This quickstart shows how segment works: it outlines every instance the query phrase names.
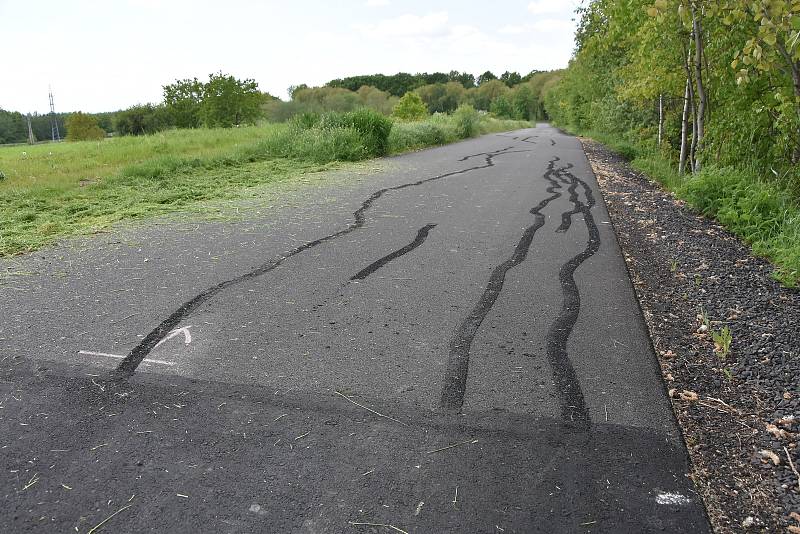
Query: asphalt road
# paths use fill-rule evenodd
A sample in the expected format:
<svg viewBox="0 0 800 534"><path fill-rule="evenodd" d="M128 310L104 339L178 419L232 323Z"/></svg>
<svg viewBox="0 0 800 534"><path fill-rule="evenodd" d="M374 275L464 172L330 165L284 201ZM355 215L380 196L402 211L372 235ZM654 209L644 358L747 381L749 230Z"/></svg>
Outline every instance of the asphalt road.
<svg viewBox="0 0 800 534"><path fill-rule="evenodd" d="M17 273L1 283L0 361L0 532L87 532L97 525L106 532L487 532L708 532L704 510L688 476L688 459L674 421L647 333L598 187L578 140L545 125L533 129L484 137L386 160L380 172L297 186L271 205L235 221L155 223L73 241L2 264L3 271Z"/></svg>

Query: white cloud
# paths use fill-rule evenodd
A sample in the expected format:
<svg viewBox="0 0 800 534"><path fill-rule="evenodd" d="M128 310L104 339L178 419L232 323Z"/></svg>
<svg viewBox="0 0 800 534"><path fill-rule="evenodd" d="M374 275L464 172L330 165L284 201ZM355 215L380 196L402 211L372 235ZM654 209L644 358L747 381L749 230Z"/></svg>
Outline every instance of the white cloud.
<svg viewBox="0 0 800 534"><path fill-rule="evenodd" d="M559 2L551 0L534 0L528 4L528 11L536 15L559 13L564 10L564 6Z"/></svg>
<svg viewBox="0 0 800 534"><path fill-rule="evenodd" d="M498 30L499 33L507 35L516 35L524 33L528 30L525 26L517 25L506 25Z"/></svg>
<svg viewBox="0 0 800 534"><path fill-rule="evenodd" d="M447 34L447 25L449 18L447 12L437 12L421 16L410 14L402 15L394 18L381 20L376 24L357 26L367 36L380 38L386 37L431 36Z"/></svg>
<svg viewBox="0 0 800 534"><path fill-rule="evenodd" d="M368 0L365 2L365 6L370 8L377 7L382 7L390 5L390 1L388 0Z"/></svg>

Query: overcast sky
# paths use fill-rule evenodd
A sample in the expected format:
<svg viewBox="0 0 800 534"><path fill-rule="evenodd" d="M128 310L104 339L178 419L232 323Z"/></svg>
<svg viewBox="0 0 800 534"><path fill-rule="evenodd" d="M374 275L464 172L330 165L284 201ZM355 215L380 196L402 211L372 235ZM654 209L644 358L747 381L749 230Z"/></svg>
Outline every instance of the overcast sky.
<svg viewBox="0 0 800 534"><path fill-rule="evenodd" d="M460 70L478 74L488 69L498 75L507 70L521 72L565 67L573 50L574 10L579 0L447 0L212 0L0 0L0 44L0 108L25 112L48 112L48 86L52 86L57 111L112 111L140 103L161 101L162 86L179 78L196 77L203 79L216 70L257 81L262 90L285 99L290 84L320 85L334 78L358 74Z"/></svg>

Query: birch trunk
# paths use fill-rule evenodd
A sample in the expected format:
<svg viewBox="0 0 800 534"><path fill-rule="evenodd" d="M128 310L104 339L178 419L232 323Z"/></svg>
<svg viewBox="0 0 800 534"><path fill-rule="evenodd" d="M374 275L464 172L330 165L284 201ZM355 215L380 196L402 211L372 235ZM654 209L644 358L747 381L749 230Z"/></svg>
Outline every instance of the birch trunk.
<svg viewBox="0 0 800 534"><path fill-rule="evenodd" d="M681 147L680 152L679 167L678 171L681 176L685 173L688 152L688 138L690 99L690 91L691 83L689 78L687 76L684 98L684 102L681 125Z"/></svg>
<svg viewBox="0 0 800 534"><path fill-rule="evenodd" d="M702 25L696 9L692 8L693 33L694 41L694 61L697 103L696 118L696 139L693 140L693 168L694 172L698 172L701 168L701 156L703 147L705 128L705 118L707 106L707 97L702 76L704 49L702 31Z"/></svg>

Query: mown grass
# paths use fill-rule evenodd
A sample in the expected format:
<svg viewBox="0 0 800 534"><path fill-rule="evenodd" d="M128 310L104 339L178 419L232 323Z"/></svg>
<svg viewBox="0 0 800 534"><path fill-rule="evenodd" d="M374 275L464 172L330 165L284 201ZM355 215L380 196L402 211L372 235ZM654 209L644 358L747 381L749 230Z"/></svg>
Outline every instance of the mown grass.
<svg viewBox="0 0 800 534"><path fill-rule="evenodd" d="M680 176L674 165L656 151L604 133L586 132L586 136L597 140L630 160L632 166L658 182L684 200L697 211L715 219L750 245L754 253L768 259L776 265L775 278L788 287L797 287L800 283L800 207L796 195L769 173L755 168L736 168L707 165L698 174Z"/></svg>
<svg viewBox="0 0 800 534"><path fill-rule="evenodd" d="M120 221L140 219L195 208L208 200L240 197L252 187L293 178L302 174L335 167L338 162L363 160L386 152L395 153L451 142L478 134L524 127L529 124L482 117L473 112L468 117L436 116L420 123L394 124L381 144L369 129L370 117L330 117L320 125L305 127L288 124L271 124L255 127L228 129L174 130L149 136L116 138L97 142L65 143L32 146L0 147L0 171L7 177L0 181L0 257L36 250L66 236L97 232ZM464 129L464 120L469 121L469 132ZM378 119L376 128L381 132L382 122Z"/></svg>

